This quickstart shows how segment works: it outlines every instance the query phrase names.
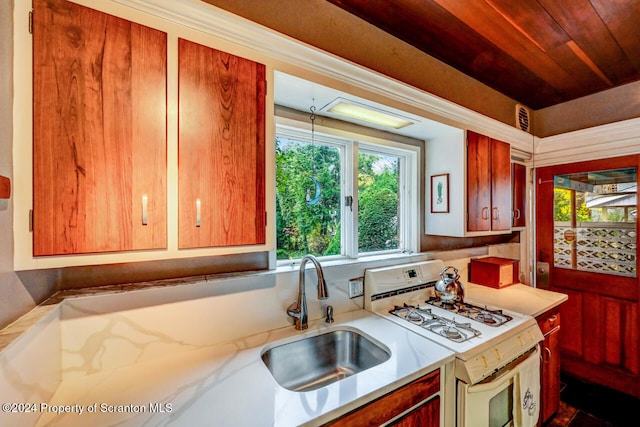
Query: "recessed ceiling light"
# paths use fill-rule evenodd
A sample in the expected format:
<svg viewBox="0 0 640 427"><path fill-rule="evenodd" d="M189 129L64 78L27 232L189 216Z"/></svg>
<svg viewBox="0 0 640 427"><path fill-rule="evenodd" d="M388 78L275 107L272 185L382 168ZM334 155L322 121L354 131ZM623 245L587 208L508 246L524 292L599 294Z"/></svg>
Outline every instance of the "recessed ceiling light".
<svg viewBox="0 0 640 427"><path fill-rule="evenodd" d="M392 113L386 112L361 104L341 98L338 98L321 109L334 114L340 115L361 121L385 127L400 129L415 123L404 117Z"/></svg>

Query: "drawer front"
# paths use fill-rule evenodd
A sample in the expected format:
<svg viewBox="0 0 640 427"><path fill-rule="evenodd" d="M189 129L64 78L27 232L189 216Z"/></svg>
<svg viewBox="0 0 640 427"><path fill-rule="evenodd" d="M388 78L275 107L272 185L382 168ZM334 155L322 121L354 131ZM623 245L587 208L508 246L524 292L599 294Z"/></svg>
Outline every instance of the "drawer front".
<svg viewBox="0 0 640 427"><path fill-rule="evenodd" d="M557 310L552 310L541 315L536 318L543 335L547 335L551 331L560 326L560 313L559 309L555 309Z"/></svg>
<svg viewBox="0 0 640 427"><path fill-rule="evenodd" d="M421 402L425 401L440 391L440 370L438 369L402 387L333 421L323 425L323 427L331 426L334 427L346 427L377 426L385 423Z"/></svg>

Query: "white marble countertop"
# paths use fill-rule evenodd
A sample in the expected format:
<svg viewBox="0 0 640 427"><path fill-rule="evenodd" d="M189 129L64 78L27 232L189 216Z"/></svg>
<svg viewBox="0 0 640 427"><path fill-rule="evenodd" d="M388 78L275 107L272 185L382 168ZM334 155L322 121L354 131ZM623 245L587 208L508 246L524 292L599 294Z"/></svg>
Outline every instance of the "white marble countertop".
<svg viewBox="0 0 640 427"><path fill-rule="evenodd" d="M96 426L107 425L130 426L210 426L214 425L253 426L281 426L316 425L330 420L403 385L454 360L453 353L383 318L363 310L337 315L336 322L330 325L321 320L310 322L309 329L303 332L294 330L293 326L247 337L227 343L178 354L110 371L63 380L46 408L39 408L41 413L37 426ZM391 358L382 364L317 390L306 392L294 392L279 386L261 360L261 352L266 345L313 335L344 326L356 328L387 346L391 353Z"/></svg>
<svg viewBox="0 0 640 427"><path fill-rule="evenodd" d="M559 305L568 299L567 295L560 293L531 287L523 284L515 284L499 289L489 287L472 283L465 283L465 301L472 303L492 305L519 313L535 317Z"/></svg>

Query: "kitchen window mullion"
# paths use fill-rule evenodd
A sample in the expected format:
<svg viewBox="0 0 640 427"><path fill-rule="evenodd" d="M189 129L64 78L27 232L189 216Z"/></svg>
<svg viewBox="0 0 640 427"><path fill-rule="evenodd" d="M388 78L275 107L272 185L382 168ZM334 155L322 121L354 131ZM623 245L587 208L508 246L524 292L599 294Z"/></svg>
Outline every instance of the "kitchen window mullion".
<svg viewBox="0 0 640 427"><path fill-rule="evenodd" d="M354 141L346 147L344 159L343 190L342 200L343 204L342 215L343 219L342 223L344 228L342 235L343 241L343 254L349 258L358 258L358 217L358 156L359 144ZM346 198L351 196L350 205L347 207Z"/></svg>

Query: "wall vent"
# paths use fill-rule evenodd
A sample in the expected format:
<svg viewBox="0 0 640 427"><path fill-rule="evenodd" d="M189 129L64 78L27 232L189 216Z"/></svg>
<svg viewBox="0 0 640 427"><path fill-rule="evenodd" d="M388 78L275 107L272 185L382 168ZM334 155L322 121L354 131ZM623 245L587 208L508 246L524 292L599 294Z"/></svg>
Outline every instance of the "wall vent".
<svg viewBox="0 0 640 427"><path fill-rule="evenodd" d="M530 124L531 126L530 118L530 114L529 110L525 107L517 103L515 113L515 120L517 128L526 132L530 132Z"/></svg>

